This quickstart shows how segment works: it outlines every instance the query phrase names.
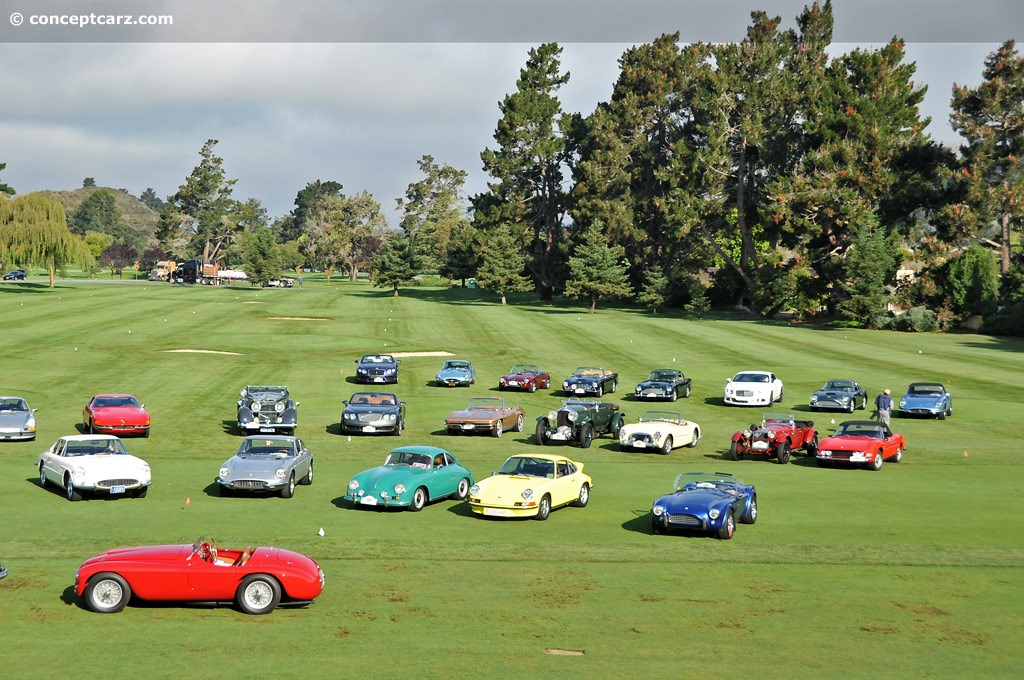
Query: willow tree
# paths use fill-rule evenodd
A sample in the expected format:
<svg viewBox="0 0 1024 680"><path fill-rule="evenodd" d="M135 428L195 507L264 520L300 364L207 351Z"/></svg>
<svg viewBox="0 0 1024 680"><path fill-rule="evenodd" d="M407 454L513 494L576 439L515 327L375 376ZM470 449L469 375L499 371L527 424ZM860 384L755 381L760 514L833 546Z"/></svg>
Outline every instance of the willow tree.
<svg viewBox="0 0 1024 680"><path fill-rule="evenodd" d="M7 201L0 201L0 259L23 265L43 265L49 270L50 288L54 287L55 270L74 261L84 267L91 266L92 255L83 240L69 231L63 206L58 202L36 194L30 194Z"/></svg>

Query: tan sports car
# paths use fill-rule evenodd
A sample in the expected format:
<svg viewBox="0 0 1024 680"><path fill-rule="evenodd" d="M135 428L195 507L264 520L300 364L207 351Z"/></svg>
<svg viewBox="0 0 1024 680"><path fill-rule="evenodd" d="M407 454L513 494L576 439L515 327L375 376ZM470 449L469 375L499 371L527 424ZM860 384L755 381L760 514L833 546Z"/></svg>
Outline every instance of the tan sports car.
<svg viewBox="0 0 1024 680"><path fill-rule="evenodd" d="M525 414L524 410L520 407L507 406L503 398L479 397L471 399L466 409L451 412L445 419L445 425L449 434L455 435L463 433L488 432L495 437L501 437L502 433L507 430L522 432Z"/></svg>

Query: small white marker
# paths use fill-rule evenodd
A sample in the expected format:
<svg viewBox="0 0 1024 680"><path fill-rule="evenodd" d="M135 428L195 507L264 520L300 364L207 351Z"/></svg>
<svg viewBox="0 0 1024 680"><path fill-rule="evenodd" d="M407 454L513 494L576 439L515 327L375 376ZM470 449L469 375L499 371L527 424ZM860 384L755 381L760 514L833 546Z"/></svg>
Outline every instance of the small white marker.
<svg viewBox="0 0 1024 680"><path fill-rule="evenodd" d="M132 331L130 330L128 330L128 334L131 334Z"/></svg>
<svg viewBox="0 0 1024 680"><path fill-rule="evenodd" d="M831 420L831 424L835 424L835 422L836 422L834 418L832 419Z"/></svg>
<svg viewBox="0 0 1024 680"><path fill-rule="evenodd" d="M318 532L319 537L320 536L324 536L325 534L324 528L322 527L321 527Z"/></svg>
<svg viewBox="0 0 1024 680"><path fill-rule="evenodd" d="M351 435L348 436L348 441L351 442L352 440Z"/></svg>
<svg viewBox="0 0 1024 680"><path fill-rule="evenodd" d="M78 351L78 348L76 347L75 346L74 351Z"/></svg>

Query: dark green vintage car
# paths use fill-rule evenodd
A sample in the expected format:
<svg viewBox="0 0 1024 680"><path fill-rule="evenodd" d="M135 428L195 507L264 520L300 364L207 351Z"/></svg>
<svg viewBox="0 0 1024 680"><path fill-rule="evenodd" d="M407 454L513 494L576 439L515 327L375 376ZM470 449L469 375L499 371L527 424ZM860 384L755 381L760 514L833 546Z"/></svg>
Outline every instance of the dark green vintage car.
<svg viewBox="0 0 1024 680"><path fill-rule="evenodd" d="M582 400L564 400L561 408L538 417L535 434L537 444L577 442L583 448L588 448L591 444L593 437L608 433L617 439L619 430L623 424L625 415L616 404L580 399Z"/></svg>

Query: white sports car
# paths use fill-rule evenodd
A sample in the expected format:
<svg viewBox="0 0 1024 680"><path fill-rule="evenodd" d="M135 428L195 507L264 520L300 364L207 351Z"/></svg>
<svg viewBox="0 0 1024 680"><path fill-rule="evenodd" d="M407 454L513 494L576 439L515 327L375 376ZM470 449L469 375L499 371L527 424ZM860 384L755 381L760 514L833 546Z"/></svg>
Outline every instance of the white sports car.
<svg viewBox="0 0 1024 680"><path fill-rule="evenodd" d="M724 404L729 405L768 405L774 402L781 402L783 395L783 382L774 373L763 371L745 371L736 374L733 378L728 380L724 390Z"/></svg>
<svg viewBox="0 0 1024 680"><path fill-rule="evenodd" d="M621 450L636 449L652 449L664 455L681 446L695 447L701 437L700 428L696 423L683 419L679 413L672 412L648 411L640 418L638 423L624 425L619 432L619 444Z"/></svg>
<svg viewBox="0 0 1024 680"><path fill-rule="evenodd" d="M143 460L128 453L120 439L110 435L73 435L60 438L47 450L40 454L36 464L39 474L40 485L45 487L49 482L61 486L70 501L79 501L85 491L112 495L117 494L132 495L138 499L145 496L151 483L151 473L149 465Z"/></svg>

